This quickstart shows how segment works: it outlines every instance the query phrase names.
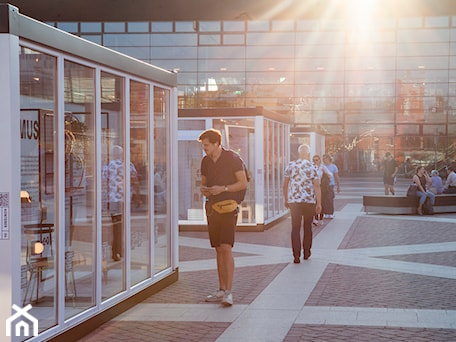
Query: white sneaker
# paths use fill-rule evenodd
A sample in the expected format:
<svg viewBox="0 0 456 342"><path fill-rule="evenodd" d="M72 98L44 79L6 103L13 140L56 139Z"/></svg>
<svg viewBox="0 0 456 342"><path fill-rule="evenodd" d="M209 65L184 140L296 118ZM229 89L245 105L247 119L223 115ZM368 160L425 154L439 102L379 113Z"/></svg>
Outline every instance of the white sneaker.
<svg viewBox="0 0 456 342"><path fill-rule="evenodd" d="M333 214L331 214L329 215L328 216L329 219L334 219L335 217L335 215Z"/></svg>
<svg viewBox="0 0 456 342"><path fill-rule="evenodd" d="M225 291L220 289L207 296L205 300L207 302L221 302L225 295Z"/></svg>
<svg viewBox="0 0 456 342"><path fill-rule="evenodd" d="M233 304L233 297L231 292L227 291L226 290L223 297L222 304L225 306L232 306Z"/></svg>

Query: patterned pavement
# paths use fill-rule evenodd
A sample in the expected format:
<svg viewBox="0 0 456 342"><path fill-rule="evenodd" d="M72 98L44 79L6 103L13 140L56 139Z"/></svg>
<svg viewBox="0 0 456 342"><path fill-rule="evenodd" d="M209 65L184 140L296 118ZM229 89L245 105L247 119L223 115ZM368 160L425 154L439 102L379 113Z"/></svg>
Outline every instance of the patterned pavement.
<svg viewBox="0 0 456 342"><path fill-rule="evenodd" d="M456 214L441 214L430 216L369 215L362 212L362 194L382 194L383 186L378 179L343 178L342 192L336 196L336 219L325 221L324 227L315 227L312 258L297 265L293 264L290 243L290 220L286 219L264 232L237 232L234 252L236 267L233 290L235 304L230 308L204 302L204 297L217 286L217 276L213 251L209 246L206 232L180 232L180 261L178 281L88 334L82 341L338 341L456 341ZM404 192L409 181L405 180L397 186L397 193Z"/></svg>

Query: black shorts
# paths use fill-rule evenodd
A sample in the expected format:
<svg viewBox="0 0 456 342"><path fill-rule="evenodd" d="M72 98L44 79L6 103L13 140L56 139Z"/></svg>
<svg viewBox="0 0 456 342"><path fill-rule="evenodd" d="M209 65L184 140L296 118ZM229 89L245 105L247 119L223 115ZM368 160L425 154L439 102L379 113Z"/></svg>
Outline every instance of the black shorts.
<svg viewBox="0 0 456 342"><path fill-rule="evenodd" d="M384 175L383 180L384 184L387 185L394 185L394 177L390 176L388 176Z"/></svg>
<svg viewBox="0 0 456 342"><path fill-rule="evenodd" d="M234 239L236 227L237 222L238 210L231 213L224 214L220 214L215 211L206 202L206 210L208 226L209 237L210 241L212 247L218 247L222 244L228 244L234 247Z"/></svg>

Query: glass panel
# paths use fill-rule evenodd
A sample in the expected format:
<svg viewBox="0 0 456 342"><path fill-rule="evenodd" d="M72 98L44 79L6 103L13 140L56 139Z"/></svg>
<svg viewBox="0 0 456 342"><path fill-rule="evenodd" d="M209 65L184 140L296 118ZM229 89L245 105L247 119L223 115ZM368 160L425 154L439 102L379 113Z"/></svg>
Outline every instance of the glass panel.
<svg viewBox="0 0 456 342"><path fill-rule="evenodd" d="M426 17L424 18L425 26L428 27L448 27L449 25L449 17L447 16L442 16L436 17L438 16L434 17Z"/></svg>
<svg viewBox="0 0 456 342"><path fill-rule="evenodd" d="M269 21L265 21L267 20L263 21L248 21L247 23L248 31L269 31Z"/></svg>
<svg viewBox="0 0 456 342"><path fill-rule="evenodd" d="M264 178L263 182L264 186L264 220L270 219L270 211L271 203L269 199L270 186L269 182L270 176L270 171L269 164L271 159L269 153L270 155L270 144L272 135L269 129L269 120L264 120L264 135L265 133L264 140L264 157L263 155L264 163L263 167L264 173Z"/></svg>
<svg viewBox="0 0 456 342"><path fill-rule="evenodd" d="M103 42L104 46L116 46L114 47L125 46L129 47L134 46L144 46L146 47L150 45L150 34L146 33L139 33L135 34L103 34Z"/></svg>
<svg viewBox="0 0 456 342"><path fill-rule="evenodd" d="M293 31L294 29L294 21L292 20L273 20L271 23L271 30L274 31Z"/></svg>
<svg viewBox="0 0 456 342"><path fill-rule="evenodd" d="M94 168L95 162L95 144L94 133L95 111L94 95L95 91L94 69L65 60L64 68L65 114L65 254L65 267L68 287L66 295L73 298L65 302L65 318L69 318L81 312L95 304L95 213L95 186L94 177L96 173Z"/></svg>
<svg viewBox="0 0 456 342"><path fill-rule="evenodd" d="M179 220L200 221L204 221L203 197L200 191L201 181L200 166L203 153L201 147L201 143L196 140L192 141L179 141L178 145L179 165ZM200 132L205 129L205 121L185 120L184 127L179 127L179 130L190 129ZM200 125L195 125L191 123L197 123ZM179 120L180 125L183 120Z"/></svg>
<svg viewBox="0 0 456 342"><path fill-rule="evenodd" d="M246 66L246 71L262 71L266 72L281 71L294 71L294 61L289 59L273 59L268 60L245 60Z"/></svg>
<svg viewBox="0 0 456 342"><path fill-rule="evenodd" d="M217 21L200 21L199 24L199 31L202 32L220 32L221 30L221 22Z"/></svg>
<svg viewBox="0 0 456 342"><path fill-rule="evenodd" d="M38 328L40 332L57 324L56 309L56 278L55 274L56 256L57 251L56 246L55 224L56 220L56 201L54 189L57 168L54 148L56 139L54 129L55 124L54 109L56 105L55 89L56 79L56 58L21 46L20 55L20 105L21 111L19 116L21 141L20 151L21 171L21 294L22 306L32 303L33 308L28 312L38 319ZM39 301L40 305L34 305Z"/></svg>
<svg viewBox="0 0 456 342"><path fill-rule="evenodd" d="M297 20L296 25L296 30L299 31L309 31L316 30L319 28L319 24L318 20Z"/></svg>
<svg viewBox="0 0 456 342"><path fill-rule="evenodd" d="M70 33L77 33L78 31L78 23L76 22L58 22L57 24L57 28Z"/></svg>
<svg viewBox="0 0 456 342"><path fill-rule="evenodd" d="M152 22L151 25L152 32L173 32L173 23L171 22ZM176 23L176 31L178 31L177 28L179 25L180 27L179 23ZM184 25L187 23L181 23Z"/></svg>
<svg viewBox="0 0 456 342"><path fill-rule="evenodd" d="M243 21L224 21L223 24L223 31L228 32L244 32L245 30L245 22Z"/></svg>
<svg viewBox="0 0 456 342"><path fill-rule="evenodd" d="M147 22L127 22L127 32L148 32L149 30L149 23Z"/></svg>
<svg viewBox="0 0 456 342"><path fill-rule="evenodd" d="M169 162L167 157L169 153L167 146L170 139L169 133L170 117L170 91L159 87L154 87L154 162L155 174L154 179L160 177L163 191L158 191L158 189L154 189L154 207L155 215L154 219L155 235L155 273L163 270L171 265L171 248L170 219L168 202L170 203L169 185L167 181L169 178Z"/></svg>
<svg viewBox="0 0 456 342"><path fill-rule="evenodd" d="M246 38L247 45L255 46L256 45L272 45L276 46L287 45L293 45L295 41L295 32L271 32L267 33L247 33Z"/></svg>
<svg viewBox="0 0 456 342"><path fill-rule="evenodd" d="M191 22L175 22L175 31L178 32L195 32L195 26L193 21L189 21Z"/></svg>
<svg viewBox="0 0 456 342"><path fill-rule="evenodd" d="M221 35L219 34L200 34L199 39L199 44L202 45L220 45L221 43Z"/></svg>
<svg viewBox="0 0 456 342"><path fill-rule="evenodd" d="M439 57L397 57L397 69L413 70L414 69L443 69L448 66L449 58L445 56Z"/></svg>
<svg viewBox="0 0 456 342"><path fill-rule="evenodd" d="M172 47L181 46L197 46L197 34L182 33L180 34L171 34L151 34L151 46L174 46Z"/></svg>
<svg viewBox="0 0 456 342"><path fill-rule="evenodd" d="M316 71L316 70L320 71L325 70L327 71L332 70L344 70L344 59L336 58L308 58L304 59L297 59L295 62L295 70L298 71L300 70L305 71ZM289 67L293 67L293 64L289 65L288 63Z"/></svg>
<svg viewBox="0 0 456 342"><path fill-rule="evenodd" d="M245 38L244 34L224 34L223 37L223 44L228 45L244 45L245 43Z"/></svg>
<svg viewBox="0 0 456 342"><path fill-rule="evenodd" d="M397 44L397 56L436 56L440 55L447 56L449 53L449 43L430 43L428 44L424 43L419 44Z"/></svg>
<svg viewBox="0 0 456 342"><path fill-rule="evenodd" d="M197 58L197 47L168 47L165 49L161 49L151 48L151 59L186 59Z"/></svg>
<svg viewBox="0 0 456 342"><path fill-rule="evenodd" d="M125 203L127 194L125 190L128 183L125 179L125 155L124 146L125 142L124 131L124 79L102 71L101 76L101 112L102 150L101 154L102 174L102 255L103 259L102 264L103 277L102 288L102 300L105 300L125 290L125 214ZM134 165L130 163L130 174L134 177L137 173Z"/></svg>
<svg viewBox="0 0 456 342"><path fill-rule="evenodd" d="M231 75L231 72L236 71L245 71L245 60L228 59L224 59L210 60L205 59L198 61L198 72L213 71L228 71L230 73L223 76L233 78Z"/></svg>
<svg viewBox="0 0 456 342"><path fill-rule="evenodd" d="M136 170L136 174L131 174L132 189L131 214L130 221L131 233L131 284L133 285L151 276L150 267L151 263L150 256L150 220L151 214L149 211L150 180L149 182L150 167L149 148L150 144L149 137L150 131L149 127L150 107L150 89L149 85L138 82L130 81L130 141L131 167L130 172ZM157 179L157 183L153 186L160 188L155 192L161 194L164 190L161 183L161 179Z"/></svg>
<svg viewBox="0 0 456 342"><path fill-rule="evenodd" d="M397 32L397 40L399 43L406 42L448 42L450 35L450 29L421 29L419 30L401 30Z"/></svg>
<svg viewBox="0 0 456 342"><path fill-rule="evenodd" d="M100 33L101 31L101 22L80 22L81 32L93 32Z"/></svg>
<svg viewBox="0 0 456 342"><path fill-rule="evenodd" d="M220 58L227 59L240 59L245 60L245 47L237 46L229 47L225 47L222 46L218 47L198 47L198 57L201 62L201 60L220 59Z"/></svg>
<svg viewBox="0 0 456 342"><path fill-rule="evenodd" d="M420 17L403 17L398 20L398 24L399 28L415 28L422 27L422 20L424 20Z"/></svg>
<svg viewBox="0 0 456 342"><path fill-rule="evenodd" d="M104 25L104 32L125 32L125 22L105 22Z"/></svg>

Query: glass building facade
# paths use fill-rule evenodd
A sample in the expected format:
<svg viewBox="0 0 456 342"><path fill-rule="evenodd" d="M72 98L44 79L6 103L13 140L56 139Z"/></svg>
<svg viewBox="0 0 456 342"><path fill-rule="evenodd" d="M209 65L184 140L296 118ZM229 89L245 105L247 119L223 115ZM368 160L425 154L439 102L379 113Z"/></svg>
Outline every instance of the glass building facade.
<svg viewBox="0 0 456 342"><path fill-rule="evenodd" d="M375 171L386 150L394 153L400 164L400 172L406 172L415 164L439 166L449 159L454 159L456 148L456 16L416 16L373 19L367 28L360 29L347 19L260 20L133 22L50 22L50 24L84 38L147 62L178 73L178 108L244 107L261 106L292 119L293 130L310 129L325 136L326 152L333 154L342 172Z"/></svg>

